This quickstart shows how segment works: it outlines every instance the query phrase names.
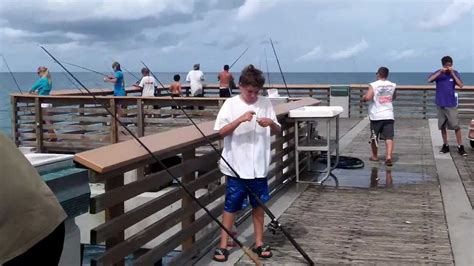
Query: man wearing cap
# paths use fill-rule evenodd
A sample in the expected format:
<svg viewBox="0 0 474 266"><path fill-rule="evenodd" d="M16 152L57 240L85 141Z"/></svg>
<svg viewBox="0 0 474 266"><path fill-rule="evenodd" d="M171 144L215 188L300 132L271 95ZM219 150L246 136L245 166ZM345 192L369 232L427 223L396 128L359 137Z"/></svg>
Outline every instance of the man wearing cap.
<svg viewBox="0 0 474 266"><path fill-rule="evenodd" d="M190 83L191 95L191 96L202 97L203 95L203 88L202 81L204 81L204 75L202 71L200 69L200 64L196 64L193 66L193 70L189 71L188 75L187 73L186 81Z"/></svg>

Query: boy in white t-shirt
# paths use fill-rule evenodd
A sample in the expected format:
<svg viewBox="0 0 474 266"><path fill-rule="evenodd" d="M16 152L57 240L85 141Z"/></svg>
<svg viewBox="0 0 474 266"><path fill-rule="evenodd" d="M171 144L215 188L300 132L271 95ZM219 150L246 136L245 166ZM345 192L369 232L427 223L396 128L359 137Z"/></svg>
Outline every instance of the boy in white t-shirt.
<svg viewBox="0 0 474 266"><path fill-rule="evenodd" d="M142 68L141 72L143 76L138 86L142 89L142 96L148 97L152 97L155 96L156 82L154 77L150 76L150 72L148 68Z"/></svg>
<svg viewBox="0 0 474 266"><path fill-rule="evenodd" d="M248 199L253 208L253 218L255 233L255 246L252 250L261 258L268 258L273 256L269 245L264 245L263 238L264 211L248 188L260 197L261 202L267 202L269 198L268 186L266 178L271 159L270 147L271 141L270 135L281 130L271 103L267 98L258 95L265 82L263 72L250 65L243 69L239 81L239 87L241 94L228 99L221 108L216 119L214 129L219 131L220 135L224 138L224 148L222 154L233 170L221 159L219 163L221 172L227 176L227 183L225 203L222 224L231 231L236 213L244 207ZM229 253L227 249L228 234L222 229L220 245L215 251L213 259L220 262L227 261Z"/></svg>
<svg viewBox="0 0 474 266"><path fill-rule="evenodd" d="M377 72L377 81L370 83L367 93L363 98L363 101L369 101L368 114L369 112L371 135L371 146L372 154L370 160L373 161L378 161L378 154L377 156L378 149L377 141L380 137L385 140L386 146L386 159L385 163L388 167L393 165L392 156L394 145L394 115L392 102L396 97L395 88L396 90L396 84L387 80L389 73L389 69L385 67L380 67Z"/></svg>

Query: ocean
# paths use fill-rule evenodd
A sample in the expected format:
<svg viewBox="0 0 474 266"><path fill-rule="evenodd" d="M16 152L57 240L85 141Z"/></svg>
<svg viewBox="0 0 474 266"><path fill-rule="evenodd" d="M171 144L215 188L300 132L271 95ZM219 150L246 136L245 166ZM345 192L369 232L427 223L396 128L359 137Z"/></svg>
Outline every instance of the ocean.
<svg viewBox="0 0 474 266"><path fill-rule="evenodd" d="M375 72L350 72L346 73L342 72L332 73L310 72L298 73L293 72L284 74L287 84L366 84L375 80ZM18 90L9 72L0 72L0 130L9 135L11 134L11 107L9 94ZM390 73L390 80L400 85L427 85L427 78L430 73ZM103 82L103 77L97 74L89 72L75 72L74 75L88 88L112 88L112 84ZM53 81L53 90L68 89L77 89L77 84L64 72L56 72L51 74ZM35 72L15 72L13 74L19 84L20 88L24 93L28 92L30 87L38 77ZM180 74L182 83L185 83L185 79L187 72L175 73L177 72L167 72L165 73L155 73L162 83L166 84L172 82L174 74ZM277 72L273 72L265 75L268 84L283 84L283 80L281 74ZM474 73L461 73L462 79L465 85L474 85ZM124 72L126 85L132 85L137 79L132 76L141 77L139 73L131 73ZM213 83L217 83L217 73L211 72L205 72L206 82ZM239 75L234 73L236 77Z"/></svg>

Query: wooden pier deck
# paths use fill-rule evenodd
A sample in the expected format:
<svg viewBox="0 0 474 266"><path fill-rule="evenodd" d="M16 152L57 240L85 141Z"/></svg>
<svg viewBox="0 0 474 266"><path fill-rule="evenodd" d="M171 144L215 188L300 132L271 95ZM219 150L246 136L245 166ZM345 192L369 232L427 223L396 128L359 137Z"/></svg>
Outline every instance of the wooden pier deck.
<svg viewBox="0 0 474 266"><path fill-rule="evenodd" d="M364 169L356 170L337 170L333 172L339 177L340 187L336 189L330 185L323 187L308 185L300 195L278 219L313 260L317 264L386 264L407 265L420 264L467 265L474 263L467 246L461 254L455 248L455 244L470 245L472 251L472 240L464 243L459 243L459 234L473 234L468 231L455 232L456 226L450 226L445 195L441 192L437 166L430 134L429 120L417 119L398 119L395 124L396 132L394 167L386 168L383 163L385 147L381 145L380 162L372 162L368 160L370 153L368 143L368 125L356 135L350 144L342 151L342 155L353 156L363 159L365 163ZM275 236L267 231L264 240L273 247L274 257L261 261L266 265L305 265L306 261L302 257L280 231ZM473 150L466 145L469 156L464 159L453 153L452 157L464 182L472 182L473 170ZM247 256L241 255L239 260L231 263L238 265L253 265ZM467 217L464 221L469 225L474 225L473 213L468 211L461 214ZM458 262L453 253L460 257Z"/></svg>

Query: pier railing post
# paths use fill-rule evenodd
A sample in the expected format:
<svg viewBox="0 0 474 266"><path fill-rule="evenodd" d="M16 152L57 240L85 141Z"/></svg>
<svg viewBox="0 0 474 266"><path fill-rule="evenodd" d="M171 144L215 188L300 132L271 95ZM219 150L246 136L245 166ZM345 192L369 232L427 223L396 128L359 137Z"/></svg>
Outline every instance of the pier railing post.
<svg viewBox="0 0 474 266"><path fill-rule="evenodd" d="M12 115L11 121L12 129L12 137L14 141L17 146L19 145L18 136L18 131L19 125L17 124L18 120L18 98L17 100L16 96L11 96Z"/></svg>
<svg viewBox="0 0 474 266"><path fill-rule="evenodd" d="M423 93L423 119L427 119L427 90L425 89L424 88Z"/></svg>
<svg viewBox="0 0 474 266"><path fill-rule="evenodd" d="M192 235L182 243L182 248L183 252L188 249L190 249L195 241L195 237L196 236ZM191 160L195 158L195 149L192 149L182 153L182 159L183 163L188 160ZM183 218L182 223L182 230L187 227L191 225L195 220L195 216L196 215L192 214L187 217ZM183 176L182 183L185 185L195 180L195 171L190 173ZM183 193L182 200L182 204L181 208L183 209L193 203L193 200L188 196Z"/></svg>
<svg viewBox="0 0 474 266"><path fill-rule="evenodd" d="M105 209L105 221L107 222L111 220L124 214L124 203L122 202L114 206L109 208ZM124 174L117 175L119 176L106 179L104 186L105 192L106 193L111 190L117 188L124 186ZM110 238L106 240L106 251L125 240L124 235L124 231L121 231ZM124 259L118 261L115 265L118 266L124 266L125 264Z"/></svg>
<svg viewBox="0 0 474 266"><path fill-rule="evenodd" d="M42 115L41 100L39 96L35 97L35 114L36 134L36 148L37 152L41 153L44 151L43 134L43 119Z"/></svg>
<svg viewBox="0 0 474 266"><path fill-rule="evenodd" d="M283 133L281 132L279 132L275 134L275 143L277 143L277 145L275 147L275 153L277 154L281 154L283 150ZM275 163L277 164L275 165L276 169L278 169L275 175L276 180L279 180L283 175L283 156L278 156Z"/></svg>
<svg viewBox="0 0 474 266"><path fill-rule="evenodd" d="M137 99L137 131L138 137L140 137L144 136L144 118L145 120L144 113L143 103L142 99Z"/></svg>
<svg viewBox="0 0 474 266"><path fill-rule="evenodd" d="M144 113L143 100L141 99L137 99L137 131L138 137L143 137L144 135L145 128L144 127L144 121L145 117ZM143 179L145 174L145 167L141 167L137 168L137 173L136 171L137 179L138 180Z"/></svg>
<svg viewBox="0 0 474 266"><path fill-rule="evenodd" d="M117 109L116 105L115 100L113 97L111 100L110 98L110 106L109 108L113 115L113 117L111 117L110 125L111 139L111 143L117 143L118 141L118 124L115 118L117 113Z"/></svg>

